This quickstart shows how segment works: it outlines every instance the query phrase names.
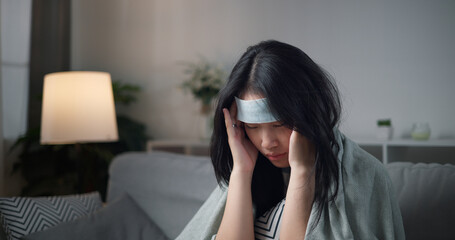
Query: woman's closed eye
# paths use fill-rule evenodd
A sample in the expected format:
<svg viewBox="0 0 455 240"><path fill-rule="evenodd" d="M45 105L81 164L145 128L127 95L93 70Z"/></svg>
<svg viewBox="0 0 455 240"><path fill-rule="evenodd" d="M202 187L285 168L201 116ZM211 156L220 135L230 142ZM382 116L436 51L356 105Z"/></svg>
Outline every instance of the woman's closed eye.
<svg viewBox="0 0 455 240"><path fill-rule="evenodd" d="M256 129L258 128L260 124L245 124L245 127L248 129ZM277 123L270 125L274 128L278 128L284 126L284 123Z"/></svg>
<svg viewBox="0 0 455 240"><path fill-rule="evenodd" d="M249 129L256 129L259 127L257 125L247 124L245 124L245 127Z"/></svg>

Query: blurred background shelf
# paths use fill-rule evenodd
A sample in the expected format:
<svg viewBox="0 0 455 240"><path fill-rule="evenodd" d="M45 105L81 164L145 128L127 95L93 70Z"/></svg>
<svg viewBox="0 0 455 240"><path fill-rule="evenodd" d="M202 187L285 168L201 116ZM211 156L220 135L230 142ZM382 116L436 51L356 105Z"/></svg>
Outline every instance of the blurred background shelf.
<svg viewBox="0 0 455 240"><path fill-rule="evenodd" d="M386 141L382 140L362 138L354 138L353 140L359 144L362 148L380 160L385 163L400 161L421 162L455 163L455 139L431 139L423 141L408 139L394 139Z"/></svg>
<svg viewBox="0 0 455 240"><path fill-rule="evenodd" d="M420 141L409 139L395 139L387 141L374 139L362 138L352 138L361 147L368 152L384 163L395 162L400 161L436 163L455 163L455 139L432 139L424 141ZM209 140L185 139L186 140L169 139L164 140L151 140L147 142L147 151L163 151L179 153L188 155L209 156Z"/></svg>

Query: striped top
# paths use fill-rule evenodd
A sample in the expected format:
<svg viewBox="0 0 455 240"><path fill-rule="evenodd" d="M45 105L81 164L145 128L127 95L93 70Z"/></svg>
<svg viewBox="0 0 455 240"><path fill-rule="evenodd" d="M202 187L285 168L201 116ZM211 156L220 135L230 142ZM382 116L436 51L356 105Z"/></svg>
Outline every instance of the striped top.
<svg viewBox="0 0 455 240"><path fill-rule="evenodd" d="M283 211L285 203L285 199L283 199L274 207L269 210L262 215L256 218L255 223L255 238L258 240L266 240L279 239L280 233L281 223ZM289 182L290 174L290 168L283 168L282 172L285 185L285 194L286 196L287 187Z"/></svg>
<svg viewBox="0 0 455 240"><path fill-rule="evenodd" d="M285 203L285 199L283 199L275 206L266 212L261 216L257 217L254 224L255 240L279 240L282 216ZM286 195L287 187L289 182L290 174L290 168L283 168L282 172L285 185L285 193ZM215 240L217 235L213 235L211 240Z"/></svg>
<svg viewBox="0 0 455 240"><path fill-rule="evenodd" d="M285 203L285 198L274 207L255 220L255 239L260 240L272 240L279 239L281 225L282 215Z"/></svg>

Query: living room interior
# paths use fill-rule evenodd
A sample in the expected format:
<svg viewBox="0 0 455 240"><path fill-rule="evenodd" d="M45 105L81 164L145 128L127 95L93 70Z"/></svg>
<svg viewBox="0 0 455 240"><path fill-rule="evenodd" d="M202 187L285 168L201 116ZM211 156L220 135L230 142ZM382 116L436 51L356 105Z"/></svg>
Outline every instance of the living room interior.
<svg viewBox="0 0 455 240"><path fill-rule="evenodd" d="M268 1L152 0L74 0L66 2L69 40L68 53L69 63L67 71L97 71L110 73L112 81L137 90L130 92L135 100L130 104L115 104L117 113L144 127L143 152L155 148L184 149L179 152L191 154L191 148L207 148L210 118L201 112L202 102L181 86L188 77L186 63L200 63L201 59L222 69L227 76L236 61L247 47L264 40L273 39L289 43L302 49L327 71L334 79L341 94L343 109L340 130L384 163L396 162L455 164L455 93L455 47L455 2L448 0L424 1L399 0L361 1L312 1ZM31 61L33 0L1 0L0 134L3 138L0 147L0 197L20 196L26 183L18 170L12 174L14 163L19 161L20 149L9 151L15 142L28 131L30 65ZM378 124L383 119L390 120L390 135L382 136ZM417 140L413 134L418 125L427 128L428 136Z"/></svg>

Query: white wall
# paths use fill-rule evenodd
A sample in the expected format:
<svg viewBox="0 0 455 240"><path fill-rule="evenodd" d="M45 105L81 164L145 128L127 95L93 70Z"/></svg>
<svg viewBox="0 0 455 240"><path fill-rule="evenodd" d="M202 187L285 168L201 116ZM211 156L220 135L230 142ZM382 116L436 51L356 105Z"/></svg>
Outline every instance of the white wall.
<svg viewBox="0 0 455 240"><path fill-rule="evenodd" d="M149 134L155 138L190 138L199 136L200 118L198 112L199 105L177 87L184 77L179 61L194 61L201 55L225 65L229 71L246 47L266 39L277 39L298 46L329 71L336 79L342 94L344 106L342 128L348 135L358 137L374 137L376 120L385 117L391 117L398 137L408 134L413 121L427 121L431 124L433 138L455 135L455 94L451 93L455 90L455 47L455 2L451 0L419 1L411 0L322 0L288 0L284 1L262 0L238 0L224 1L202 0L96 0L80 0L72 2L72 69L77 70L101 70L111 72L114 78L141 85L143 90L138 103L122 111L147 124Z"/></svg>
<svg viewBox="0 0 455 240"><path fill-rule="evenodd" d="M30 42L31 6L31 0L1 0L2 6L2 47L3 87L2 87L4 119L3 120L4 137L8 140L13 140L25 132L27 121L28 85L28 71Z"/></svg>
<svg viewBox="0 0 455 240"><path fill-rule="evenodd" d="M14 143L18 136L22 135L26 130L28 95L28 69L30 38L31 10L31 0L1 0L1 63L1 105L0 110L1 122L3 131L0 140L5 152L4 156L0 154L0 165L4 167L5 178L0 178L1 182L6 184L2 195L18 195L20 188L21 180L19 175L10 175L12 165L17 159L17 153L6 155L10 146Z"/></svg>

